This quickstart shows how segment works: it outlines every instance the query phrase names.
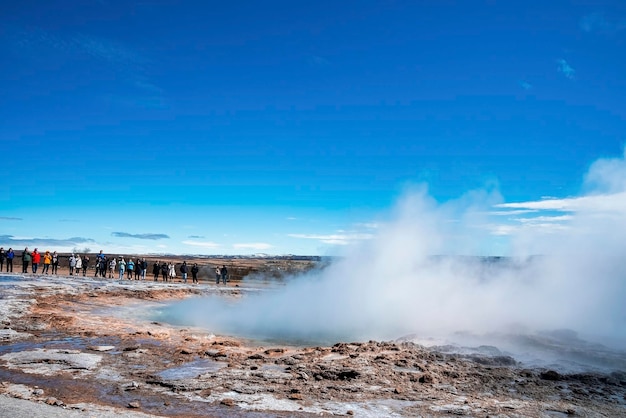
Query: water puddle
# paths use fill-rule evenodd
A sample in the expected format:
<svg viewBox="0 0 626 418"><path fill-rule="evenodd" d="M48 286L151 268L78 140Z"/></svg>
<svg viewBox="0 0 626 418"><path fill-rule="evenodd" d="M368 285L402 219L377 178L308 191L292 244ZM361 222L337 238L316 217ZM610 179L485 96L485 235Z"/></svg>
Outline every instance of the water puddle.
<svg viewBox="0 0 626 418"><path fill-rule="evenodd" d="M199 359L180 366L164 370L157 374L158 376L165 380L177 380L195 378L203 374L215 372L225 367L227 367L228 363L204 359Z"/></svg>

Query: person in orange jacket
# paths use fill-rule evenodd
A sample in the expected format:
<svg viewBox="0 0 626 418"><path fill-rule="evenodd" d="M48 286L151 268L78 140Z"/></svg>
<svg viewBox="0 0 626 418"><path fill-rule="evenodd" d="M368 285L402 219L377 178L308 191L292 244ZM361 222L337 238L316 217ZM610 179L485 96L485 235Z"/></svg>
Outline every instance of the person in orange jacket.
<svg viewBox="0 0 626 418"><path fill-rule="evenodd" d="M39 253L37 248L36 247L31 255L32 257L32 273L35 274L37 273L38 266L41 261L41 254Z"/></svg>
<svg viewBox="0 0 626 418"><path fill-rule="evenodd" d="M49 269L52 262L52 256L50 253L50 251L46 250L46 251L43 258L43 267L42 274L49 274Z"/></svg>

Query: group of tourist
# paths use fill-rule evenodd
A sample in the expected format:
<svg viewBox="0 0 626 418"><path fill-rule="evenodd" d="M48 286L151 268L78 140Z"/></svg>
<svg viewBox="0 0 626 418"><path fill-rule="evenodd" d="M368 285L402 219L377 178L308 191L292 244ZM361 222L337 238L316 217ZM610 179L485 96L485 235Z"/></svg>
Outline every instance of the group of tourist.
<svg viewBox="0 0 626 418"><path fill-rule="evenodd" d="M37 274L39 266L43 260L42 274L49 274L51 268L53 274L57 274L59 262L59 257L56 251L50 254L50 251L46 251L43 255L39 253L37 247L31 253L26 246L22 254L22 273L28 273L29 264L31 266L33 274ZM0 273L3 269L6 261L6 272L13 272L13 261L15 257L15 251L10 247L6 252L3 247L0 247Z"/></svg>
<svg viewBox="0 0 626 418"><path fill-rule="evenodd" d="M127 262L123 257L107 257L101 249L95 260L95 272L94 277L113 278L118 274L119 280L124 280L126 274L128 280L145 280L148 267L148 262L143 258L129 258ZM42 256L36 247L31 253L27 246L22 253L22 273L28 273L29 264L33 274L37 274L39 267L43 260L42 274L58 274L59 258L57 252L46 251ZM155 261L152 268L155 282L161 276L163 281L173 281L176 276L176 269L173 263ZM90 260L88 255L72 254L69 258L69 276L82 274L86 276ZM13 261L16 255L11 247L6 251L0 246L0 272L2 272L6 261L6 272L13 272ZM183 282L187 284L188 272L192 274L192 282L197 284L199 268L196 262L190 269L185 260L179 268ZM215 269L216 285L222 281L226 285L228 278L228 270L224 264L220 269L218 265Z"/></svg>

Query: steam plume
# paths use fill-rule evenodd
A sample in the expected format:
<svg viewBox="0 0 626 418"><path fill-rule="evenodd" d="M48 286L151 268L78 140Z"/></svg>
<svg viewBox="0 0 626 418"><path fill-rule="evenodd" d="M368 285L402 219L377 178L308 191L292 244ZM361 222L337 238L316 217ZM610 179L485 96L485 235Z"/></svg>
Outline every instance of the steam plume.
<svg viewBox="0 0 626 418"><path fill-rule="evenodd" d="M532 228L511 229L508 244L507 262L488 262L472 255L485 254L494 237L486 226L490 224L489 211L503 201L497 191L471 192L455 201L439 204L430 197L424 187L411 190L400 200L375 238L350 248L343 257L325 269L292 279L277 290L248 296L233 304L218 300L186 301L175 310L177 315L188 316L185 320L218 332L228 332L275 338L332 341L396 338L411 333L426 336L448 335L458 331L482 333L520 329L530 330L569 329L587 335L601 335L624 340L626 312L626 162L620 158L599 161L592 165L585 181L585 194L573 199L583 199L584 203L558 209L569 214L556 229L538 223ZM536 210L533 201L525 206Z"/></svg>

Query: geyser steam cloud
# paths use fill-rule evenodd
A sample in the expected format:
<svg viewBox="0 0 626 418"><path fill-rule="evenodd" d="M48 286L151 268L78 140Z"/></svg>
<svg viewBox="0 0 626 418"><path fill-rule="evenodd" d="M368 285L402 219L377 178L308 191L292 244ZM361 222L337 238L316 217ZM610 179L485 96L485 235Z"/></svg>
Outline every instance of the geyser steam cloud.
<svg viewBox="0 0 626 418"><path fill-rule="evenodd" d="M217 299L185 301L176 308L177 314L186 316L185 322L206 327L215 332L229 332L267 337L329 341L396 338L411 333L426 336L440 336L457 331L481 333L522 329L529 330L572 329L584 335L600 335L621 339L625 336L626 264L626 162L622 158L599 161L592 165L585 182L585 194L574 198L503 204L497 191L471 192L456 201L439 204L429 197L425 189L411 190L401 199L374 239L349 249L345 256L323 270L288 280L287 285L275 291L247 296L235 303L226 303ZM494 239L507 243L510 262L490 264L477 257L462 257L458 255L486 255ZM523 218L504 220L503 211L513 217L525 212Z"/></svg>

